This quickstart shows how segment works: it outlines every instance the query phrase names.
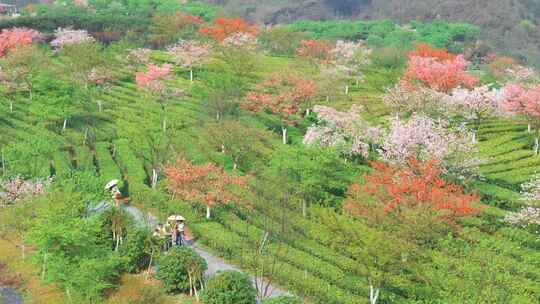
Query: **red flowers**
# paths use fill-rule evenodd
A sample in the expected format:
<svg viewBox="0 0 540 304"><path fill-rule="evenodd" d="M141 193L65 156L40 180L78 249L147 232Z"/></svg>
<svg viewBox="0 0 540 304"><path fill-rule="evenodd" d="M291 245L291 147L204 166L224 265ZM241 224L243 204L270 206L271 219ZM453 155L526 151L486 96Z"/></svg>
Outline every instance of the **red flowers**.
<svg viewBox="0 0 540 304"><path fill-rule="evenodd" d="M420 44L417 49L409 54L409 64L408 69L405 74L405 80L409 85L414 86L419 84L441 92L447 92L462 85L468 88L474 87L477 83L478 79L467 72L468 63L462 55L454 55L444 50L436 49L424 44Z"/></svg>
<svg viewBox="0 0 540 304"><path fill-rule="evenodd" d="M9 51L15 48L32 44L32 42L42 37L41 33L32 29L24 28L13 28L11 29L4 29L0 34L0 57L4 56Z"/></svg>
<svg viewBox="0 0 540 304"><path fill-rule="evenodd" d="M213 25L207 26L200 29L199 32L204 35L205 35L218 42L221 42L231 35L239 33L247 33L252 35L256 37L259 31L257 27L249 25L248 23L241 19L217 18Z"/></svg>
<svg viewBox="0 0 540 304"><path fill-rule="evenodd" d="M329 63L332 59L332 46L328 42L319 40L303 40L297 50L298 57L299 56L307 59L319 61L325 63Z"/></svg>
<svg viewBox="0 0 540 304"><path fill-rule="evenodd" d="M441 170L436 161L430 161L423 163L412 158L407 167L394 167L385 163L377 162L371 163L375 170L366 176L366 184L355 184L350 187L348 198L345 202L343 207L354 215L364 216L369 214L371 210L383 209L385 213L400 213L406 209L415 208L427 208L437 213L441 220L453 221L458 218L477 214L482 210L478 205L480 199L478 195L465 193L461 186L447 182L441 176ZM369 201L375 202L370 204Z"/></svg>

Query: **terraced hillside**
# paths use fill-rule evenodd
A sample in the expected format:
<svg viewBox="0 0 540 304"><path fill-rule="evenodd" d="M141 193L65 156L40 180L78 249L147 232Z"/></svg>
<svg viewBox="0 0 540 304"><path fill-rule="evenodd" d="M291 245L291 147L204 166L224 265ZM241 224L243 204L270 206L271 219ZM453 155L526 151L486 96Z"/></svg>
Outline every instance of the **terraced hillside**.
<svg viewBox="0 0 540 304"><path fill-rule="evenodd" d="M12 114L6 106L1 108L1 145L34 146L32 174L36 176L54 175L58 179L80 179L84 176L96 176L96 188L111 179L120 177L126 184L133 203L158 213L163 217L170 212L179 212L188 218L190 228L203 243L216 253L246 269L256 269L256 256L252 249L269 230L275 235L267 247L271 257L275 256L280 268L273 278L279 285L317 303L361 303L369 292L365 269L353 261L354 252L333 251L331 228L325 220L330 214L346 221L345 217L328 208L312 207L307 218L297 211L290 209L281 210L256 206L256 213L234 207L221 210L216 220L206 221L197 211L182 203L169 201L169 196L160 186L156 190L149 188L153 165L147 156L152 144L161 134L162 110L157 104L141 95L129 74L122 70L118 70L123 76L113 87L102 95L102 112L93 104L85 105L85 112L72 115L88 115L88 124L73 124L69 118L66 130L62 130L63 117L45 125L26 103L16 104ZM520 292L538 300L540 296L540 244L536 235L502 224L501 220L506 211L520 208L519 185L537 172L540 161L532 152L525 122L492 119L483 123L480 132L480 155L490 159L480 170L487 179L476 182L475 187L483 194L486 216L472 220L464 225L469 245L468 250L448 248L428 253L432 256L431 262L425 265L426 269L448 267L453 269L446 274L446 279L459 281L470 272L480 271L487 273L485 280L494 283L512 280L520 287ZM190 85L186 70L176 70L176 79L169 85L189 89L186 98L174 100L167 106L166 116L169 123L167 133L176 150L200 161L215 160L220 154L212 149L198 133L204 121L214 116L204 105L204 97L200 94L207 78L220 73L218 61L198 71L195 83ZM351 82L351 94L331 102L337 108L346 108L355 103L364 104L366 118L375 121L383 121L390 112L380 100L385 87L373 80L388 72L381 70L366 70L366 81L357 86ZM393 292L381 295L385 303L407 302L405 299L422 298L422 287L412 290L406 287L416 284L398 276L391 278ZM260 60L262 67L252 79L253 83L271 72L289 68L309 70L309 67L285 58L262 56ZM271 128L277 124L275 119L264 114L254 126ZM11 160L12 155L5 155L4 159L8 170L16 170L17 162ZM298 142L304 130L292 130L292 142ZM166 62L166 56L157 52L152 56L155 62ZM283 212L289 213L286 230L281 229ZM440 295L455 292L440 286ZM426 272L426 281L438 274ZM246 120L251 114L244 113L240 119ZM502 287L499 293L512 293ZM481 289L469 292L483 293Z"/></svg>

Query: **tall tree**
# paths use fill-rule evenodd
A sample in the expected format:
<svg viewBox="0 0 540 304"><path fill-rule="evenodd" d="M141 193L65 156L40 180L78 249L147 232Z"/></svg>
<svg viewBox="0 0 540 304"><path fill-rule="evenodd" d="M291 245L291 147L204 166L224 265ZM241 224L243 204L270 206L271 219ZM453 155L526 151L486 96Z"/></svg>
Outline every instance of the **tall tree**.
<svg viewBox="0 0 540 304"><path fill-rule="evenodd" d="M194 68L200 66L206 61L210 59L211 51L211 46L206 44L201 43L196 41L183 41L183 40L168 48L167 49L168 54L176 65L189 69L190 75L190 81L193 82L194 76L193 72Z"/></svg>
<svg viewBox="0 0 540 304"><path fill-rule="evenodd" d="M232 202L240 202L240 198L234 191L234 187L245 187L247 180L245 177L241 177L228 174L221 168L211 163L203 165L197 165L190 162L184 158L178 158L176 164L168 166L165 170L168 180L168 186L169 190L172 194L173 198L178 197L189 202L204 204L206 207L206 218L210 220L211 214L211 209L217 205L222 204L228 204Z"/></svg>

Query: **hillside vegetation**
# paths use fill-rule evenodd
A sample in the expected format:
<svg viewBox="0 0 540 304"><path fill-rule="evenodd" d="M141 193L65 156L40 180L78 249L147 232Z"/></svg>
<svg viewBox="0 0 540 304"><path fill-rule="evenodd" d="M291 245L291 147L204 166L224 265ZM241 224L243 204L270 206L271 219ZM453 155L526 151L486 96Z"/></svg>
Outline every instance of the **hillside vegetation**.
<svg viewBox="0 0 540 304"><path fill-rule="evenodd" d="M21 17L0 20L0 96L0 141L1 163L0 208L0 251L10 250L0 264L24 279L19 288L34 281L51 284L55 297L71 303L192 303L254 304L256 298L268 303L374 304L379 303L536 303L540 302L540 184L537 172L540 167L540 80L537 72L516 59L476 48L483 29L469 23L446 21L416 21L401 25L388 20L358 21L298 21L267 29L237 18L225 17L218 7L196 1L115 1L93 1L29 7ZM170 214L181 214L198 243L258 279L255 289L245 275L227 271L209 279L202 276L208 265L187 246L164 250L165 240L139 224L122 208L112 207L99 214L90 211L102 201L115 202L103 186L113 179L119 179L120 200L158 217L164 223ZM265 281L290 292L293 297L268 299ZM38 287L27 288L29 299L40 300Z"/></svg>

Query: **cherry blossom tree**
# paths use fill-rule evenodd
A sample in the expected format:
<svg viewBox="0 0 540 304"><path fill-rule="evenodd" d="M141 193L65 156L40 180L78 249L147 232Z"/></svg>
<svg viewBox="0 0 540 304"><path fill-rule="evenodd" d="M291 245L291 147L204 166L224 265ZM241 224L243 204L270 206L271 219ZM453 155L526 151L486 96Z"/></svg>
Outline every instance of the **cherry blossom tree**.
<svg viewBox="0 0 540 304"><path fill-rule="evenodd" d="M331 56L334 60L335 68L342 74L349 78L356 76L357 86L361 78L361 73L359 69L362 66L368 65L370 62L369 57L371 50L365 47L362 41L356 42L338 40L334 48L330 52ZM345 95L348 95L349 91L349 87L348 83L345 87Z"/></svg>
<svg viewBox="0 0 540 304"><path fill-rule="evenodd" d="M340 149L345 156L361 156L368 159L372 144L377 143L382 136L382 131L375 127L370 126L361 118L360 114L361 108L356 106L352 107L349 112L341 112L329 107L323 106L316 106L312 109L317 115L317 123L308 128L304 138L303 143L307 145L318 145L322 147L332 147Z"/></svg>
<svg viewBox="0 0 540 304"><path fill-rule="evenodd" d="M227 47L236 47L254 49L257 47L258 41L256 36L250 33L245 32L241 32L239 33L235 33L229 36L223 40L222 44Z"/></svg>
<svg viewBox="0 0 540 304"><path fill-rule="evenodd" d="M414 115L407 121L397 118L392 118L389 133L384 139L379 152L384 160L393 164L400 165L406 165L410 158L415 158L421 161L436 160L440 162L444 169L458 178L462 179L468 176L474 175L477 170L481 160L473 156L475 151L475 147L471 140L472 134L464 128L459 128L451 129L449 123L441 119L437 121L425 116L419 115Z"/></svg>
<svg viewBox="0 0 540 304"><path fill-rule="evenodd" d="M467 73L468 63L461 54L452 59L441 61L436 58L428 57L410 56L408 68L405 74L405 81L412 87L420 85L442 92L447 92L460 86L471 88L475 86L479 79Z"/></svg>
<svg viewBox="0 0 540 304"><path fill-rule="evenodd" d="M433 117L447 115L447 111L446 104L441 102L446 95L429 88L421 87L412 90L405 82L400 82L393 87L389 88L383 98L383 102L392 108L395 115L400 116L408 117L415 113L419 113Z"/></svg>
<svg viewBox="0 0 540 304"><path fill-rule="evenodd" d="M44 194L46 190L52 183L52 179L40 179L32 181L30 180L25 180L19 176L14 177L0 181L0 202L3 202L5 204L13 204L30 197L37 196Z"/></svg>
<svg viewBox="0 0 540 304"><path fill-rule="evenodd" d="M175 64L185 68L189 69L190 73L190 81L193 82L194 75L192 70L196 67L201 65L210 59L211 51L211 45L205 44L195 41L185 41L183 40L168 48L167 49L169 55Z"/></svg>
<svg viewBox="0 0 540 304"><path fill-rule="evenodd" d="M0 35L0 57L4 56L11 50L20 47L29 45L38 40L43 39L43 35L39 32L35 30L26 28L13 28L9 29L3 29Z"/></svg>
<svg viewBox="0 0 540 304"><path fill-rule="evenodd" d="M524 207L519 211L510 213L505 216L504 221L514 225L520 226L524 228L530 228L534 229L535 233L540 234L540 208L531 206L526 206L528 207Z"/></svg>
<svg viewBox="0 0 540 304"><path fill-rule="evenodd" d="M301 107L310 101L316 93L316 86L314 81L293 75L280 75L274 74L258 85L252 92L248 93L246 98L247 102L242 105L242 108L254 112L269 111L280 116L282 121L282 140L285 145L287 142L287 126L295 123L294 116L301 111Z"/></svg>
<svg viewBox="0 0 540 304"><path fill-rule="evenodd" d="M123 61L127 66L129 69L133 71L138 69L141 65L146 65L150 63L151 56L152 52L152 50L145 48L136 48L138 49L133 49L128 51L128 53L123 60Z"/></svg>
<svg viewBox="0 0 540 304"><path fill-rule="evenodd" d="M222 204L228 204L232 202L240 202L240 197L235 193L234 188L244 188L247 184L247 178L230 175L221 168L211 163L203 165L197 165L190 162L184 158L179 158L174 165L168 166L165 170L168 180L168 187L173 197L173 199L177 197L186 201L196 203L203 203L206 207L206 217L208 220L211 216L211 209L217 205Z"/></svg>
<svg viewBox="0 0 540 304"><path fill-rule="evenodd" d="M163 114L162 128L165 133L167 127L166 114L166 104L168 100L173 97L178 97L183 95L183 91L178 89L172 88L166 85L165 81L171 78L172 65L166 64L159 66L152 64L148 64L145 71L136 72L135 79L138 88L146 92L156 99L162 108Z"/></svg>
<svg viewBox="0 0 540 304"><path fill-rule="evenodd" d="M500 109L500 104L504 99L504 94L501 90L491 89L489 86L485 85L471 90L461 88L457 88L452 91L451 94L445 96L442 100L448 110L464 115L465 118L473 121L474 129L472 142L475 143L476 139L482 120L495 113Z"/></svg>
<svg viewBox="0 0 540 304"><path fill-rule="evenodd" d="M55 39L51 41L51 46L56 49L60 49L66 45L86 43L95 42L95 39L91 36L90 36L86 30L76 30L65 28L58 28L55 32Z"/></svg>
<svg viewBox="0 0 540 304"><path fill-rule="evenodd" d="M529 131L531 124L535 131L535 141L533 149L535 154L538 154L539 147L540 127L540 84L534 87L528 88L515 84L509 84L502 89L504 93L504 98L501 107L509 113L526 117L529 123Z"/></svg>

